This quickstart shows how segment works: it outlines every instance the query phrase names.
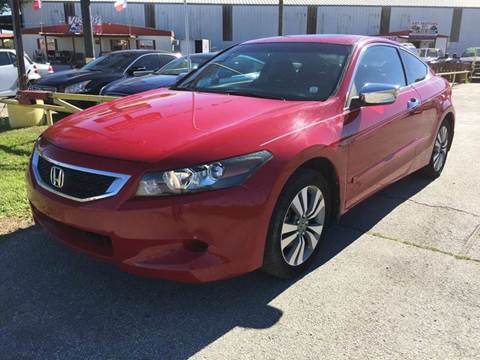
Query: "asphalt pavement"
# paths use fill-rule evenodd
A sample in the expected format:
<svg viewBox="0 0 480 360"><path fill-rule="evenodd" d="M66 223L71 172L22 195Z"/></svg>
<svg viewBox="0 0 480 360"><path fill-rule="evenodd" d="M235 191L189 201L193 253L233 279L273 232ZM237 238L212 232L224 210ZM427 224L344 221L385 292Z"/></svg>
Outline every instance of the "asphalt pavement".
<svg viewBox="0 0 480 360"><path fill-rule="evenodd" d="M329 242L313 268L302 278L295 281L281 281L256 272L231 280L202 285L190 285L137 277L120 272L114 267L73 252L52 241L39 228L29 227L0 237L0 359L181 359L191 357L202 359L314 359L324 358L455 359L480 358L480 83L455 86L454 94L457 116L455 139L442 177L431 183L415 174L391 186L354 209L329 231Z"/></svg>

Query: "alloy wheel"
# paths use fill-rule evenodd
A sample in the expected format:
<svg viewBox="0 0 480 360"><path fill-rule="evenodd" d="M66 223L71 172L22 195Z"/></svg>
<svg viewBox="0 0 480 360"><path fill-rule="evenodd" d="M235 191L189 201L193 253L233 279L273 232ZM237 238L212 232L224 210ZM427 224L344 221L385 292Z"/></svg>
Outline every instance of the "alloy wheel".
<svg viewBox="0 0 480 360"><path fill-rule="evenodd" d="M446 125L442 125L437 135L434 146L433 153L433 166L435 171L439 171L443 167L447 155L449 138L448 135L448 129Z"/></svg>
<svg viewBox="0 0 480 360"><path fill-rule="evenodd" d="M298 266L304 263L312 254L316 248L320 240L325 221L325 200L322 191L316 186L306 186L298 192L291 202L284 219L281 232L280 244L283 258L290 266Z"/></svg>

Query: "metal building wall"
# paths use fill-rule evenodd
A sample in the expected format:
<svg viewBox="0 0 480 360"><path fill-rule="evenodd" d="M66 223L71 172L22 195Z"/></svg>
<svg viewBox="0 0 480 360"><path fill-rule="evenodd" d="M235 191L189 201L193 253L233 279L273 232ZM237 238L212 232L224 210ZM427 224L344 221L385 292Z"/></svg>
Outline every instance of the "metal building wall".
<svg viewBox="0 0 480 360"><path fill-rule="evenodd" d="M287 35L305 34L307 26L307 6L286 6L284 9L284 34Z"/></svg>
<svg viewBox="0 0 480 360"><path fill-rule="evenodd" d="M189 4L189 11L191 35L192 39L206 38L211 40L213 48L221 49L234 43L260 37L273 36L277 35L277 22L278 10L276 6L268 5L233 5L232 15L233 41L229 42L223 41L222 22L222 5ZM365 6L318 6L317 15L317 33L346 33L372 35L378 34L380 27L380 19L381 7ZM391 7L390 31L407 30L413 21L430 21L439 22L439 34L450 35L453 12L453 8L403 7ZM126 11L116 12L112 3L92 3L92 14L101 16L104 22L110 22L145 26L144 3L129 3ZM43 2L41 10L35 12L29 2L22 5L24 23L25 27L60 24L65 22L63 3L57 2ZM449 51L459 53L469 46L480 46L480 34L477 29L480 18L480 8L464 8L462 18L459 41L449 45ZM155 3L156 28L160 29L173 30L177 39L184 39L183 4ZM306 34L307 18L307 6L286 5L284 11L284 34ZM80 4L75 2L75 13L80 16Z"/></svg>
<svg viewBox="0 0 480 360"><path fill-rule="evenodd" d="M453 12L453 8L431 8L409 7L393 7L391 10L390 31L395 31L408 30L413 21L437 22L439 25L439 34L450 36Z"/></svg>
<svg viewBox="0 0 480 360"><path fill-rule="evenodd" d="M452 53L456 53L460 56L464 50L468 47L480 47L480 33L479 29L480 15L480 9L468 8L470 9L463 9L461 26L460 29L460 37L458 42L454 43L450 43L449 50Z"/></svg>
<svg viewBox="0 0 480 360"><path fill-rule="evenodd" d="M203 38L211 40L213 46L223 48L222 31L222 5L188 5L189 14L190 34L191 39L201 39ZM155 4L155 14L156 26L158 29L173 30L177 39L185 39L184 18L184 8L182 4Z"/></svg>
<svg viewBox="0 0 480 360"><path fill-rule="evenodd" d="M273 36L277 35L278 27L278 6L245 6L233 6L233 42L240 42L252 39Z"/></svg>
<svg viewBox="0 0 480 360"><path fill-rule="evenodd" d="M319 6L317 12L317 33L326 34L349 34L372 35L378 34L380 29L380 23L381 7L355 6Z"/></svg>
<svg viewBox="0 0 480 360"><path fill-rule="evenodd" d="M222 5L189 5L190 34L191 38L198 39L205 38L211 40L213 48L220 49L236 43L260 37L277 36L277 28L278 9L274 6L264 6L254 5L250 6L232 5L233 41L223 41L222 34ZM156 4L155 7L157 28L175 31L176 38L181 39L185 38L184 29L184 9L182 4ZM306 34L306 20L307 6L285 6L284 15L284 34Z"/></svg>
<svg viewBox="0 0 480 360"><path fill-rule="evenodd" d="M136 3L129 3L127 8L125 11L119 12L116 11L112 3L91 3L91 12L92 16L101 16L102 22L106 23L110 22L111 23L127 24L138 26L145 26L145 22L144 5ZM77 16L81 16L80 3L76 1L75 6L75 13Z"/></svg>
<svg viewBox="0 0 480 360"><path fill-rule="evenodd" d="M37 27L41 24L46 25L56 25L65 23L64 8L63 3L46 3L42 4L42 8L37 11L33 10L32 3L27 3L22 5L22 13L23 17L24 27Z"/></svg>

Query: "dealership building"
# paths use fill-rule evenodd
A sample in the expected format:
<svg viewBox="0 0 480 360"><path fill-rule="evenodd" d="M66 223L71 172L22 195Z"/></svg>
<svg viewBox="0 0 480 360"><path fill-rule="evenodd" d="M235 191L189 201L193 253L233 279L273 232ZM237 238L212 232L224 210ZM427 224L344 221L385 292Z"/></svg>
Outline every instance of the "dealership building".
<svg viewBox="0 0 480 360"><path fill-rule="evenodd" d="M440 47L451 53L461 54L466 47L480 46L480 0L364 0L360 1L342 0L284 0L283 31L284 35L301 34L348 34L381 35L401 41L413 42L417 47ZM279 0L188 0L188 11L190 38L196 40L205 39L209 41L213 51L250 39L278 35ZM163 32L158 34L172 37L172 48L175 48L175 41L185 39L185 21L183 0L129 0L127 8L117 13L111 0L97 1L92 0L91 7L92 16L100 24L116 24L130 26L138 33L146 33L141 28L152 28ZM42 32L43 27L63 24L67 25L70 19L81 17L80 1L51 1L42 1L42 8L34 11L31 3L23 3L22 10L23 28L39 28L38 38L42 40L29 39L31 46L42 46L47 40L50 47L58 46L59 41L52 41L53 35L48 38ZM139 41L131 41L136 34L125 31L116 37L116 42L125 37L124 46L133 47L138 46Z"/></svg>

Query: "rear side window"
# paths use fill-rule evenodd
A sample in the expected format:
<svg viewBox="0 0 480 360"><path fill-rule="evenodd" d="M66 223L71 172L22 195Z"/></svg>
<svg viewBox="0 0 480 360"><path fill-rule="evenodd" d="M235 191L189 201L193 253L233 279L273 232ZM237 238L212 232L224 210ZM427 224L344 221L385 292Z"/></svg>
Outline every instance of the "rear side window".
<svg viewBox="0 0 480 360"><path fill-rule="evenodd" d="M11 64L11 61L7 52L0 52L0 66L9 65Z"/></svg>
<svg viewBox="0 0 480 360"><path fill-rule="evenodd" d="M428 71L427 67L424 63L414 56L405 51L401 50L401 55L405 68L407 77L408 85L422 80L426 78Z"/></svg>
<svg viewBox="0 0 480 360"><path fill-rule="evenodd" d="M173 56L169 56L152 54L150 55L146 55L140 58L135 62L133 66L138 67L145 67L146 70L151 71L156 70L163 66L175 58Z"/></svg>
<svg viewBox="0 0 480 360"><path fill-rule="evenodd" d="M360 60L354 79L354 85L352 91L352 96L357 96L363 86L369 83L378 83L400 86L405 86L406 84L405 77L401 61L396 48L390 46L376 45L366 49Z"/></svg>

